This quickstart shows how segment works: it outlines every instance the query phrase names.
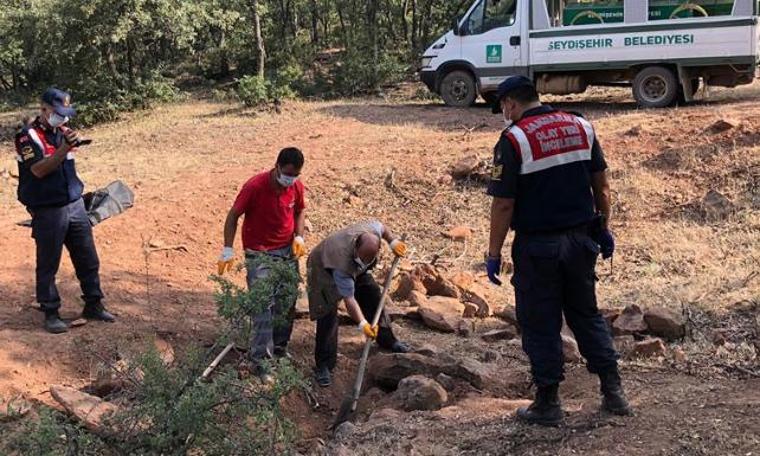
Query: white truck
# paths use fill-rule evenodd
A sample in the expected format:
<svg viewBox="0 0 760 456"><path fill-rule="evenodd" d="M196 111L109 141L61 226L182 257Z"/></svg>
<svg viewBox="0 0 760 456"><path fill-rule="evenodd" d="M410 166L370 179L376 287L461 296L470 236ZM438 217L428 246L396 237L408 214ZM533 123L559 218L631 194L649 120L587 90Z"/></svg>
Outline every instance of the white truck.
<svg viewBox="0 0 760 456"><path fill-rule="evenodd" d="M430 90L440 95L448 106L471 106L479 95L489 102L498 84L508 76L518 74L532 77L540 93L565 94L584 92L589 85L630 85L637 103L643 107L664 107L679 102L690 102L700 84L729 87L750 83L755 79L759 56L758 0L678 0L475 0L464 16L456 20L452 29L433 43L422 56L420 77Z"/></svg>

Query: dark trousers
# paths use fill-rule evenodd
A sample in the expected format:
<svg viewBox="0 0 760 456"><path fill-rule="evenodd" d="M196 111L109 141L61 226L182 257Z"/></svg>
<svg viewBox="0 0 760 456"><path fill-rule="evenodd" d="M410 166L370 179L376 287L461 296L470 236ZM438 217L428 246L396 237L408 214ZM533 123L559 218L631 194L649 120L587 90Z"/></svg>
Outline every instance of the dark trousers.
<svg viewBox="0 0 760 456"><path fill-rule="evenodd" d="M317 320L315 352L315 362L318 367L326 365L331 371L335 367L337 360L338 336L338 309L336 305L334 310L329 314ZM355 297L365 317L369 322L373 318L381 299L382 291L370 273L365 273L358 276L355 282ZM390 320L384 310L380 316L378 335L376 341L381 348L390 349L396 341L390 325Z"/></svg>
<svg viewBox="0 0 760 456"><path fill-rule="evenodd" d="M290 341L293 328L295 313L295 299L291 302L281 302L273 297L271 304L261 312L252 316L253 321L250 356L254 362L274 357L274 348L285 349ZM290 245L266 252L246 252L246 260L252 259L257 255L265 254L279 258L283 261L288 261L291 267L297 270L297 262L293 259ZM250 289L258 280L267 278L270 269L263 266L254 267L247 261L247 282ZM297 282L292 286L297 287Z"/></svg>
<svg viewBox="0 0 760 456"><path fill-rule="evenodd" d="M539 387L556 384L563 380L563 357L561 335L563 313L569 327L575 335L581 353L587 361L588 370L593 373L600 373L617 367L618 355L614 348L608 326L598 310L595 292L596 275L594 269L600 248L582 229L553 235L533 235L517 234L512 247L512 257L515 270L512 280L515 290L517 318L521 326L523 348L530 360L534 383Z"/></svg>
<svg viewBox="0 0 760 456"><path fill-rule="evenodd" d="M64 245L69 252L82 292L82 297L86 304L96 304L103 298L99 275L99 261L92 232L92 228L86 212L83 200L79 200L61 207L49 207L34 209L32 213L32 234L36 244L36 298L44 311L58 310L61 304L55 281Z"/></svg>

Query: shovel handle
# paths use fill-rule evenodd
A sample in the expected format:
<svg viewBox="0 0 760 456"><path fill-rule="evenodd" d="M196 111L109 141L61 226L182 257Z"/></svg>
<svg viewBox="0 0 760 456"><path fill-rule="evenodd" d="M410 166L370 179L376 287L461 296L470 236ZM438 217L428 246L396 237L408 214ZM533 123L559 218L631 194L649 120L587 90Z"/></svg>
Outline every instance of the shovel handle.
<svg viewBox="0 0 760 456"><path fill-rule="evenodd" d="M361 391L368 357L372 341L370 338L365 343L360 361L356 379L354 385L352 397L352 411L355 410L357 401ZM400 256L395 256L385 280L380 300L372 322L373 327L377 325L384 309L385 303L394 274L401 258ZM402 234L401 241L405 240L406 236Z"/></svg>

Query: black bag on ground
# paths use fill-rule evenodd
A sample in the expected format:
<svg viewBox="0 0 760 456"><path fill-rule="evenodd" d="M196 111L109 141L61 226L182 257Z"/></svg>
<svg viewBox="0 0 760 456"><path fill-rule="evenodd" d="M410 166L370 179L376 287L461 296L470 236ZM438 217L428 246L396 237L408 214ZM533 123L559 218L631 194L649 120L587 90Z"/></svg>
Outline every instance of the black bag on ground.
<svg viewBox="0 0 760 456"><path fill-rule="evenodd" d="M117 180L109 184L104 188L83 195L85 205L91 225L95 226L99 223L107 219L120 214L134 205L134 194L129 187L121 181Z"/></svg>
<svg viewBox="0 0 760 456"><path fill-rule="evenodd" d="M128 186L121 181L117 180L109 184L104 188L91 192L86 193L82 196L91 225L94 226L107 219L120 214L134 205L134 194ZM16 223L20 226L31 227L32 223L31 219Z"/></svg>

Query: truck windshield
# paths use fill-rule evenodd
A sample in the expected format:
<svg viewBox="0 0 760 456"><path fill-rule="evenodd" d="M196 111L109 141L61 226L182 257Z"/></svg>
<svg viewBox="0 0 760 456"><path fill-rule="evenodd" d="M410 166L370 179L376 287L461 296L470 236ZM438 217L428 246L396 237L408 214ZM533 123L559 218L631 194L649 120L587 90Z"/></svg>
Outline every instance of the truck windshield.
<svg viewBox="0 0 760 456"><path fill-rule="evenodd" d="M482 34L492 29L512 25L515 21L516 0L480 0L474 9L472 10L465 23L465 33L471 35Z"/></svg>

